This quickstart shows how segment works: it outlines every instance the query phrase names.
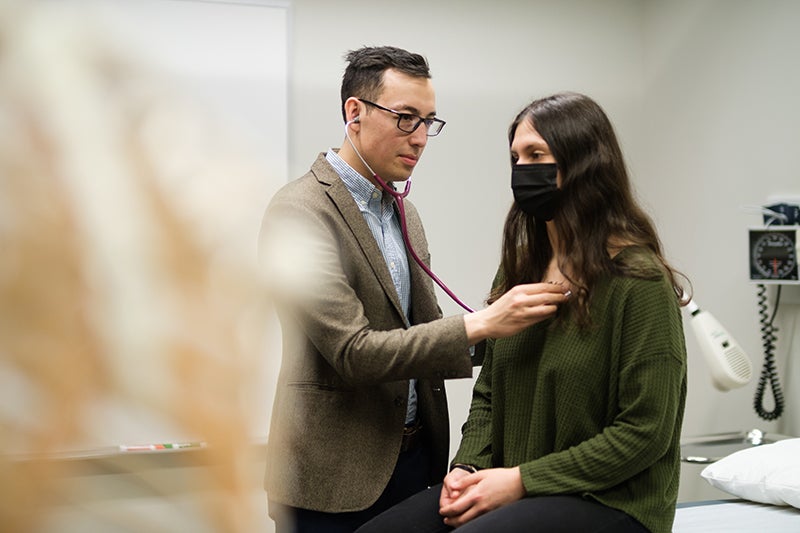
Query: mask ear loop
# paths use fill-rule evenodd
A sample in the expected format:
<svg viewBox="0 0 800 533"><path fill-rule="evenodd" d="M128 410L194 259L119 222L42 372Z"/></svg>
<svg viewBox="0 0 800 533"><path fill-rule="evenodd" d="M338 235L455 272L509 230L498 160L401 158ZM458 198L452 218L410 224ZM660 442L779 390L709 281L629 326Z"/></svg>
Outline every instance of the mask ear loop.
<svg viewBox="0 0 800 533"><path fill-rule="evenodd" d="M378 182L382 189L389 193L393 198L397 206L400 217L402 235L406 248L414 260L433 281L457 304L470 313L475 311L456 296L432 270L420 259L412 246L408 235L404 205L403 199L410 193L411 183L411 179L406 180L405 188L402 193L398 192L377 175L363 158L351 139L348 130L349 126L353 121L351 120L345 124L345 134L348 141L361 161L372 174L374 179Z"/></svg>

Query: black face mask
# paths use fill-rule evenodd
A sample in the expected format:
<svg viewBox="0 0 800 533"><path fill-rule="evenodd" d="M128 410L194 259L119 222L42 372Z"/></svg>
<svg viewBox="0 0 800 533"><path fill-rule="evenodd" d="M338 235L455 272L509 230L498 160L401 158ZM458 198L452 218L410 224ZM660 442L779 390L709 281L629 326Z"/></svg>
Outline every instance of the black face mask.
<svg viewBox="0 0 800 533"><path fill-rule="evenodd" d="M553 163L539 163L537 164L522 164L512 165L512 172L511 185L516 203L522 211L540 220L547 221L552 220L559 201L561 192L557 186L557 165Z"/></svg>

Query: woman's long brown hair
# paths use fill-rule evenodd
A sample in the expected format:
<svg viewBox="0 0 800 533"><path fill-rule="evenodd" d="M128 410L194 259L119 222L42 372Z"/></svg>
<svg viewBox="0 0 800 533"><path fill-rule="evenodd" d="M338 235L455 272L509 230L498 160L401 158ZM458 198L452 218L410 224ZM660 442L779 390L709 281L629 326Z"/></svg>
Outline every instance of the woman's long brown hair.
<svg viewBox="0 0 800 533"><path fill-rule="evenodd" d="M663 266L681 304L686 305L690 297L677 278L687 278L671 267L664 257L661 243L652 221L635 200L621 150L611 122L598 104L585 95L567 92L557 94L532 102L519 113L509 128L509 147L513 141L518 126L524 121L529 122L547 143L558 165L562 180L560 201L553 220L560 249L557 265L569 281L576 297L570 305L579 324L589 326L589 303L593 288L601 278L611 275L640 275L634 270L613 262L608 250L610 246L640 246L651 250ZM490 304L516 284L542 282L554 253L544 223L525 213L514 204L507 215L502 244L502 260L498 279L487 300Z"/></svg>

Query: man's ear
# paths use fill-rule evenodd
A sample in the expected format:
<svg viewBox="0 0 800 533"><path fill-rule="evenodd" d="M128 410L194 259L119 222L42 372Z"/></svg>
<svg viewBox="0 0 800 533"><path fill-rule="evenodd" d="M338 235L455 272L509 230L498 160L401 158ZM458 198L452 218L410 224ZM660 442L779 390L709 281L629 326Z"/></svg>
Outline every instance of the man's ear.
<svg viewBox="0 0 800 533"><path fill-rule="evenodd" d="M344 107L346 119L346 122L351 123L356 123L360 122L359 118L360 114L360 103L358 99L354 97L349 97L345 102Z"/></svg>

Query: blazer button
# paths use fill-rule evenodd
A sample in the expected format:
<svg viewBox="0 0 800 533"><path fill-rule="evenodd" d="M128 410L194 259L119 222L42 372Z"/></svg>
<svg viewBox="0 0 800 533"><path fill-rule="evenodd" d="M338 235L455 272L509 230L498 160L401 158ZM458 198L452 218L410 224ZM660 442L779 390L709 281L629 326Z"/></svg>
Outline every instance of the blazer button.
<svg viewBox="0 0 800 533"><path fill-rule="evenodd" d="M404 406L405 402L404 398L400 396L399 396L395 398L394 403L397 407L401 407Z"/></svg>

